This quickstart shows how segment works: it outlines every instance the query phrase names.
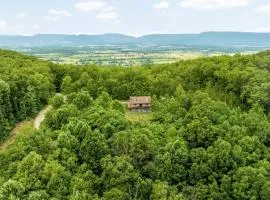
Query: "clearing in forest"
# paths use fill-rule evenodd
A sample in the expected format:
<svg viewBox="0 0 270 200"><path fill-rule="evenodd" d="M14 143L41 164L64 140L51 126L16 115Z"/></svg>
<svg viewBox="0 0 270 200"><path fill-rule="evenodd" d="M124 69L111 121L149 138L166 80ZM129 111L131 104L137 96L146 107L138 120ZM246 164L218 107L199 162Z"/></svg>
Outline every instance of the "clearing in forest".
<svg viewBox="0 0 270 200"><path fill-rule="evenodd" d="M126 119L132 122L145 121L150 121L152 118L152 113L150 112L131 112L127 111L125 114Z"/></svg>

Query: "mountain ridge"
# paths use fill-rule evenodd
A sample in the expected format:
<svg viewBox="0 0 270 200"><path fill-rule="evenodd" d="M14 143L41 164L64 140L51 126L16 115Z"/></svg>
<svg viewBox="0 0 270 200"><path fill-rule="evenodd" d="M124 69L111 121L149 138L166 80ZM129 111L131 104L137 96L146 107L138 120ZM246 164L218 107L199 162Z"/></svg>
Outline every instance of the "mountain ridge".
<svg viewBox="0 0 270 200"><path fill-rule="evenodd" d="M210 32L204 32L197 34L152 34L136 37L118 33L110 33L95 35L87 35L83 34L79 35L71 34L39 34L31 36L11 35L0 35L0 46L3 47L26 46L41 46L64 45L76 46L83 45L100 45L113 44L117 45L126 44L134 44L157 45L184 45L191 46L189 45L202 46L206 45L215 46L241 46L245 45L250 46L261 46L270 47L270 33L242 32Z"/></svg>

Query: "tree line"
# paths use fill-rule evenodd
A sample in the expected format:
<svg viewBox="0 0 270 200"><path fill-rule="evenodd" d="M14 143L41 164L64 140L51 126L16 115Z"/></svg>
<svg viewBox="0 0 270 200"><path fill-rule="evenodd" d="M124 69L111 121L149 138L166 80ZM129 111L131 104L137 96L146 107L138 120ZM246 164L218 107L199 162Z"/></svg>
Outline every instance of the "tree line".
<svg viewBox="0 0 270 200"><path fill-rule="evenodd" d="M0 52L0 141L2 141L9 133L16 123L23 120L31 117L39 111L41 107L45 105L54 92L53 77L50 72L49 63L39 60L33 57L28 56L24 56L15 52L2 50Z"/></svg>

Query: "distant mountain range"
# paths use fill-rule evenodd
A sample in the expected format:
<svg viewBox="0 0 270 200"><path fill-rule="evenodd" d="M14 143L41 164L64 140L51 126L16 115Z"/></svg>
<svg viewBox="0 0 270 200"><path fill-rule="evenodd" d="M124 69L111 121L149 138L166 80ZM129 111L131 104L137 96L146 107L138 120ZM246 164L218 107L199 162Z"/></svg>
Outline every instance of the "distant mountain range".
<svg viewBox="0 0 270 200"><path fill-rule="evenodd" d="M270 47L270 33L259 33L237 32L204 32L200 34L159 34L147 35L140 37L134 37L121 34L114 34L92 35L67 35L61 34L57 35L53 34L42 34L31 36L0 36L0 47L23 47L52 46L56 45L69 46L94 45L116 45L127 44L150 45L169 45L202 46L242 46L265 47Z"/></svg>

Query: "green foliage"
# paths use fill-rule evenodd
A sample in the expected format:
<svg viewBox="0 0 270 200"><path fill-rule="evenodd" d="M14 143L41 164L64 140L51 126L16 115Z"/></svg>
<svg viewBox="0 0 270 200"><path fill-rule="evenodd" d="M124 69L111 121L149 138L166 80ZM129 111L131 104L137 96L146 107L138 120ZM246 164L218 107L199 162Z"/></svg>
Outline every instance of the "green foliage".
<svg viewBox="0 0 270 200"><path fill-rule="evenodd" d="M14 52L8 51L0 50L0 67L1 65L0 74L0 142L6 137L16 122L20 121L33 116L48 102L54 89L53 80L53 74L50 73L49 63L37 59L33 57L25 56Z"/></svg>
<svg viewBox="0 0 270 200"><path fill-rule="evenodd" d="M32 116L50 97L54 87L66 95L58 94L51 99L52 109L47 115L41 130L30 129L18 137L14 143L0 153L0 199L46 199L98 200L161 199L168 200L197 199L201 200L208 199L269 199L270 191L270 161L269 68L269 52L248 56L225 56L187 61L181 61L177 63L155 66L129 68L84 66L78 67L64 65L60 66L37 60L31 57L20 57L17 53L1 51L0 55L5 67L0 69L1 74L0 89L0 123L1 137L5 136L16 121ZM147 114L148 120L127 120L124 107L119 100L124 100L133 95L153 95L152 113ZM13 59L16 64L10 64Z"/></svg>
<svg viewBox="0 0 270 200"><path fill-rule="evenodd" d="M25 189L21 183L13 180L9 180L3 184L0 190L0 199L17 200L21 199L22 195L23 196Z"/></svg>
<svg viewBox="0 0 270 200"><path fill-rule="evenodd" d="M88 163L91 169L94 170L98 170L100 167L100 163L99 165L101 158L103 158L107 153L108 149L106 141L105 136L98 131L97 130L95 131L87 134L84 138L82 142L80 147L79 154L82 160L82 162Z"/></svg>
<svg viewBox="0 0 270 200"><path fill-rule="evenodd" d="M77 108L81 110L82 109L88 108L93 102L93 100L88 93L89 92L83 91L78 93L77 93L72 102L75 106L76 105Z"/></svg>
<svg viewBox="0 0 270 200"><path fill-rule="evenodd" d="M61 107L65 102L65 98L64 95L60 94L57 95L56 95L51 99L50 103L53 107L53 108L57 109Z"/></svg>
<svg viewBox="0 0 270 200"><path fill-rule="evenodd" d="M163 182L157 181L153 184L153 187L151 195L151 200L182 200L185 198L181 195L183 194L178 194L177 188L175 187L171 187L167 182Z"/></svg>

